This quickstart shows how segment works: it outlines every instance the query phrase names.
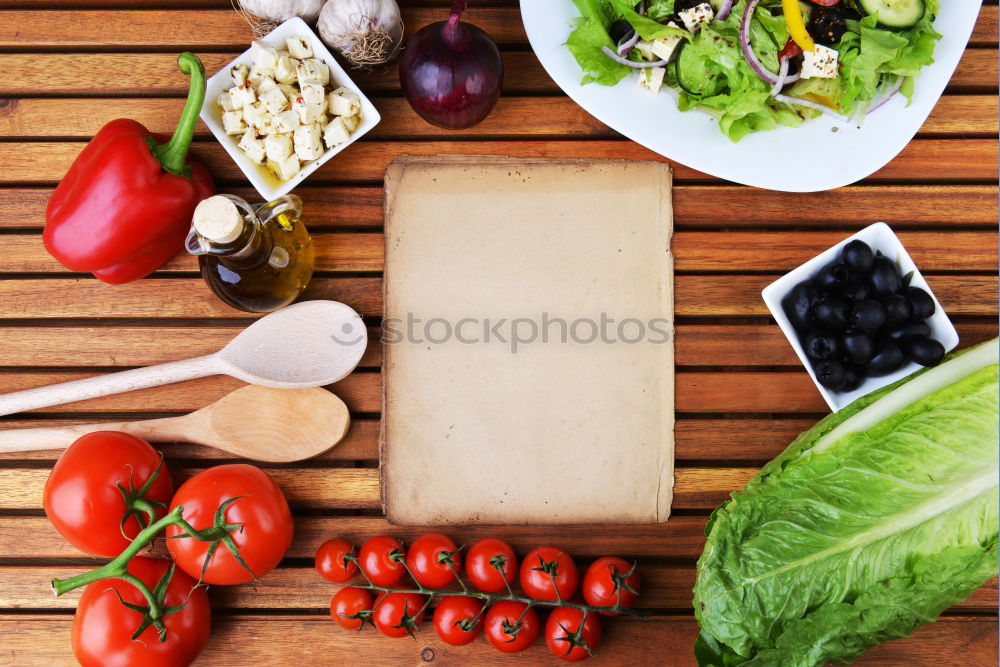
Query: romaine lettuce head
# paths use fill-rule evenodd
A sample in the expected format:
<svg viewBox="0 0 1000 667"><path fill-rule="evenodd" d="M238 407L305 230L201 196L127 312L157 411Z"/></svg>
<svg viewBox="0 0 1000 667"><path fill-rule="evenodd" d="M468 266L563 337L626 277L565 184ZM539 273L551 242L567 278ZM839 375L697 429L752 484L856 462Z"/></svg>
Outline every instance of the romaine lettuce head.
<svg viewBox="0 0 1000 667"><path fill-rule="evenodd" d="M998 343L996 339L859 400L825 419L797 439L729 501L714 512L706 529L706 547L699 561L694 601L702 632L694 649L700 665L770 665L786 667L849 663L873 645L907 635L965 597L997 573L998 553Z"/></svg>

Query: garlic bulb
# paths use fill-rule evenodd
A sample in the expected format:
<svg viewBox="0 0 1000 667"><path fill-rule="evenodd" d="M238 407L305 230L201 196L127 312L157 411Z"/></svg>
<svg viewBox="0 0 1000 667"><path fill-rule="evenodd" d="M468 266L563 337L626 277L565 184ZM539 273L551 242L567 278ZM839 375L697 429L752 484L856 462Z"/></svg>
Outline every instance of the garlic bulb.
<svg viewBox="0 0 1000 667"><path fill-rule="evenodd" d="M323 41L346 58L353 66L360 67L379 65L392 59L398 54L402 44L403 26L399 8L395 0L328 0L321 10L317 25Z"/></svg>
<svg viewBox="0 0 1000 667"><path fill-rule="evenodd" d="M297 15L307 22L312 22L318 15L323 4L323 0L239 0L240 7L246 12L260 19L279 24Z"/></svg>

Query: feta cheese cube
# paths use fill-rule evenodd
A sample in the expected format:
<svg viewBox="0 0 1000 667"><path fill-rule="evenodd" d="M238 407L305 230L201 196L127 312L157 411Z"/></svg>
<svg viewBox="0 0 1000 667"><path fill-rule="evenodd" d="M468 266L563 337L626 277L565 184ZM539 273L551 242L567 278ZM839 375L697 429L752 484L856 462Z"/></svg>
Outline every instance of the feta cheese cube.
<svg viewBox="0 0 1000 667"><path fill-rule="evenodd" d="M323 154L323 148L321 139L322 133L319 123L313 123L315 124L303 125L296 129L293 136L295 154L300 158L298 159L305 161L317 159Z"/></svg>
<svg viewBox="0 0 1000 667"><path fill-rule="evenodd" d="M223 127L227 135L234 135L241 134L248 128L244 121L243 114L238 110L224 112L222 115Z"/></svg>
<svg viewBox="0 0 1000 667"><path fill-rule="evenodd" d="M653 93L657 93L662 85L666 69L663 67L652 67L640 71L638 77L639 85Z"/></svg>
<svg viewBox="0 0 1000 667"><path fill-rule="evenodd" d="M343 87L340 87L330 93L327 97L328 108L331 114L339 116L351 116L360 112L360 98L354 91Z"/></svg>
<svg viewBox="0 0 1000 667"><path fill-rule="evenodd" d="M256 95L252 86L248 84L232 87L228 92L233 109L238 110L256 101Z"/></svg>
<svg viewBox="0 0 1000 667"><path fill-rule="evenodd" d="M307 104L324 104L325 89L322 83L318 80L305 80L300 83L301 96Z"/></svg>
<svg viewBox="0 0 1000 667"><path fill-rule="evenodd" d="M677 13L690 33L694 33L698 31L702 24L710 22L714 17L714 12L711 5L707 1L690 8Z"/></svg>
<svg viewBox="0 0 1000 667"><path fill-rule="evenodd" d="M656 59L670 60L679 44L685 38L675 35L669 35L652 41L649 49ZM674 22L669 22L667 25L672 27L679 28Z"/></svg>
<svg viewBox="0 0 1000 667"><path fill-rule="evenodd" d="M839 55L836 50L816 43L813 52L803 51L803 62L801 68L801 78L805 79L812 78L835 78L839 77L838 63Z"/></svg>
<svg viewBox="0 0 1000 667"><path fill-rule="evenodd" d="M299 171L300 167L299 159L293 154L281 161L269 161L268 166L275 174L279 180L288 180L294 176Z"/></svg>
<svg viewBox="0 0 1000 667"><path fill-rule="evenodd" d="M269 91L277 88L277 84L270 75L264 75L256 85L255 88L258 97L263 94Z"/></svg>
<svg viewBox="0 0 1000 667"><path fill-rule="evenodd" d="M224 91L217 97L217 104L225 111L234 111L235 109L232 99L228 91Z"/></svg>
<svg viewBox="0 0 1000 667"><path fill-rule="evenodd" d="M313 104L307 103L300 95L292 105L292 109L298 114L300 124L307 125L319 122L323 122L325 114L325 99L319 104Z"/></svg>
<svg viewBox="0 0 1000 667"><path fill-rule="evenodd" d="M319 80L324 86L329 84L330 76L328 66L321 61L315 58L308 58L300 61L296 69L296 73L300 87L303 81L312 80Z"/></svg>
<svg viewBox="0 0 1000 667"><path fill-rule="evenodd" d="M362 114L358 113L350 116L345 116L341 117L343 121L345 126L349 132L353 133L360 124L362 119L361 115Z"/></svg>
<svg viewBox="0 0 1000 667"><path fill-rule="evenodd" d="M284 134L291 133L300 125L298 113L294 110L287 110L273 116L272 125L275 132Z"/></svg>
<svg viewBox="0 0 1000 667"><path fill-rule="evenodd" d="M299 61L286 55L283 55L278 58L274 76L278 83L283 84L288 84L296 81L297 77L297 66Z"/></svg>
<svg viewBox="0 0 1000 667"><path fill-rule="evenodd" d="M269 47L258 41L251 42L250 55L256 68L265 73L273 73L276 67L278 55L275 49Z"/></svg>
<svg viewBox="0 0 1000 667"><path fill-rule="evenodd" d="M296 98L299 97L299 92L296 86L288 84L279 83L278 87L285 96L288 101L289 105L293 104Z"/></svg>
<svg viewBox="0 0 1000 667"><path fill-rule="evenodd" d="M239 64L232 67L230 70L231 77L234 85L238 86L246 84L249 68L244 64Z"/></svg>
<svg viewBox="0 0 1000 667"><path fill-rule="evenodd" d="M287 134L279 134L275 133L265 138L263 142L266 155L269 161L279 162L287 158L293 151L293 144L291 135Z"/></svg>
<svg viewBox="0 0 1000 667"><path fill-rule="evenodd" d="M292 57L299 59L311 58L313 54L310 43L304 37L293 37L286 39L286 46L289 53Z"/></svg>
<svg viewBox="0 0 1000 667"><path fill-rule="evenodd" d="M263 164L265 155L265 142L257 138L253 130L249 128L244 134L239 143L239 147L250 160L258 164Z"/></svg>
<svg viewBox="0 0 1000 667"><path fill-rule="evenodd" d="M250 68L250 69L246 79L246 84L254 87L258 85L264 76L270 76L273 72L267 72L260 69L255 65Z"/></svg>
<svg viewBox="0 0 1000 667"><path fill-rule="evenodd" d="M282 91L275 87L260 95L259 100L270 114L275 115L288 108L289 104L287 99Z"/></svg>
<svg viewBox="0 0 1000 667"><path fill-rule="evenodd" d="M331 121L324 129L323 138L327 147L332 147L347 142L350 137L350 131L344 119L344 117L336 116Z"/></svg>

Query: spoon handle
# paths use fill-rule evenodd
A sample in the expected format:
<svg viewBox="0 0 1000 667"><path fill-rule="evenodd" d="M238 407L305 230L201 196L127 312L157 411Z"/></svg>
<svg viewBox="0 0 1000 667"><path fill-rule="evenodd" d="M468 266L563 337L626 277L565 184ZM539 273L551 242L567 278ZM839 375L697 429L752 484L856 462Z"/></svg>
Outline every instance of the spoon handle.
<svg viewBox="0 0 1000 667"><path fill-rule="evenodd" d="M196 358L87 378L59 384L0 395L0 416L56 405L182 381L220 373L223 369L216 354Z"/></svg>
<svg viewBox="0 0 1000 667"><path fill-rule="evenodd" d="M172 417L136 422L98 423L67 426L0 430L0 453L8 453L60 449L66 448L83 435L100 431L112 431L128 433L152 442L186 441L188 433L184 427L188 415L180 417Z"/></svg>

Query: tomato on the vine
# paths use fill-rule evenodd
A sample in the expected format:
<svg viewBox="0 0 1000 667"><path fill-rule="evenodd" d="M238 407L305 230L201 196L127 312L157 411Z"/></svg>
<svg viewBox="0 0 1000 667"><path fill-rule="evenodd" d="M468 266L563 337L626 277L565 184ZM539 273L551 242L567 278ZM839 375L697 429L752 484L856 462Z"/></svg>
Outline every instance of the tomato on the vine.
<svg viewBox="0 0 1000 667"><path fill-rule="evenodd" d="M502 652L509 653L518 653L528 648L535 640L539 634L540 626L538 615L534 609L521 602L505 600L497 601L487 612L483 625L485 635L492 646Z"/></svg>
<svg viewBox="0 0 1000 667"><path fill-rule="evenodd" d="M221 515L226 524L240 528L227 533L246 567L241 564L225 543L219 543L207 564L206 560L211 543L191 538L177 525L168 526L166 543L171 554L184 571L208 584L229 585L245 583L264 575L275 567L286 554L293 536L293 521L285 496L271 478L259 468L246 464L229 464L210 468L197 474L185 482L174 495L170 509L183 506L183 517L196 531L213 527L217 512L228 503Z"/></svg>
<svg viewBox="0 0 1000 667"><path fill-rule="evenodd" d="M122 604L147 607L148 601L134 586L120 579L99 580L87 585L79 601L72 626L72 644L75 657L83 667L129 667L135 665L146 667L184 667L192 663L205 645L209 634L211 622L210 606L205 588L196 586L196 581L179 569L175 569L164 591L161 607L173 611L162 617L166 640L161 642L156 626L150 625L136 638L131 637L143 622L143 614ZM159 581L171 569L171 560L135 556L127 565L128 572L154 592Z"/></svg>
<svg viewBox="0 0 1000 667"><path fill-rule="evenodd" d="M495 538L485 538L475 543L469 550L466 557L466 573L472 584L481 591L488 593L495 593L505 590L508 584L515 581L517 574L517 561L514 551L507 543Z"/></svg>
<svg viewBox="0 0 1000 667"><path fill-rule="evenodd" d="M614 606L620 602L622 608L631 608L637 599L639 588L639 576L634 567L620 557L601 557L592 563L584 575L582 591L584 598L588 605L602 607ZM618 612L599 612L605 615L618 615Z"/></svg>
<svg viewBox="0 0 1000 667"><path fill-rule="evenodd" d="M385 635L389 637L398 638L413 634L423 619L425 611L425 598L421 595L410 593L389 593L382 595L375 604L373 618L375 626Z"/></svg>
<svg viewBox="0 0 1000 667"><path fill-rule="evenodd" d="M427 533L417 538L411 545L407 553L407 562L414 577L420 584L428 588L437 589L444 588L455 581L456 573L461 566L461 557L457 547L451 539L441 533Z"/></svg>
<svg viewBox="0 0 1000 667"><path fill-rule="evenodd" d="M381 586L393 586L401 580L406 572L404 564L392 559L393 555L403 556L404 552L401 542L396 538L389 536L375 536L366 541L361 548L359 555L359 563L361 568L368 576L374 584Z"/></svg>
<svg viewBox="0 0 1000 667"><path fill-rule="evenodd" d="M576 590L578 582L578 572L572 558L564 551L551 547L540 547L529 552L521 563L520 574L520 584L527 595L536 600L555 601L559 599L568 600Z"/></svg>
<svg viewBox="0 0 1000 667"><path fill-rule="evenodd" d="M46 514L60 534L76 548L91 555L111 558L121 553L149 521L149 517L141 511L132 513L126 506L126 496L133 498L133 506L138 506L153 514L153 521L162 517L173 493L173 483L161 456L144 440L122 432L101 431L84 435L67 448L55 464L45 484L43 502ZM148 483L155 472L156 478Z"/></svg>
<svg viewBox="0 0 1000 667"><path fill-rule="evenodd" d="M364 622L360 612L371 610L373 598L368 590L348 586L343 588L334 595L331 601L330 612L332 620L345 629L360 629Z"/></svg>
<svg viewBox="0 0 1000 667"><path fill-rule="evenodd" d="M355 555L354 548L352 544L346 540L339 538L334 538L323 543L317 550L315 557L315 568L322 578L334 583L347 583L357 572L358 567L355 561L346 559L346 557Z"/></svg>
<svg viewBox="0 0 1000 667"><path fill-rule="evenodd" d="M439 638L446 643L453 646L458 646L467 644L474 640L482 631L482 624L480 613L485 603L481 600L472 597L456 595L442 598L438 604L433 616L433 624Z"/></svg>
<svg viewBox="0 0 1000 667"><path fill-rule="evenodd" d="M567 661L579 661L590 657L600 646L602 633L600 621L597 615L590 613L584 618L584 612L578 609L565 607L557 607L551 613L545 626L545 639L551 653Z"/></svg>

